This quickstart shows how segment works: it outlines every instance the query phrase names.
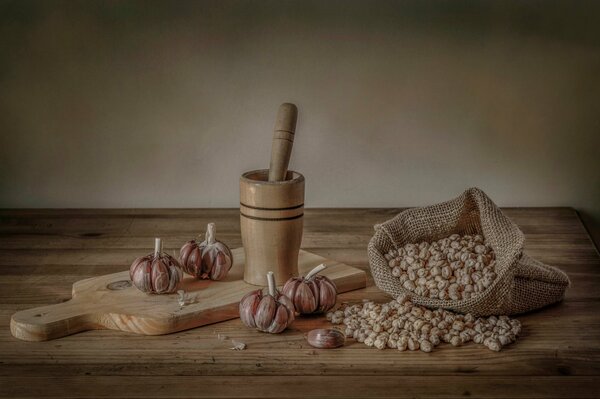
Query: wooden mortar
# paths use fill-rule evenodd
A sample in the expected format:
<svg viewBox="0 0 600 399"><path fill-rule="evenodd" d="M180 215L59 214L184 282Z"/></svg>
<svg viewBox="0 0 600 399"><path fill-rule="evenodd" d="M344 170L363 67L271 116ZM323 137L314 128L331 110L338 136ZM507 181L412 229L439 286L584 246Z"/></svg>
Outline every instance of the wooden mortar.
<svg viewBox="0 0 600 399"><path fill-rule="evenodd" d="M272 145L271 160L269 169L251 171L243 174L240 179L240 215L242 240L246 258L244 273L244 279L247 283L263 286L267 284L266 278L267 272L273 271L278 285L285 283L289 278L298 275L298 256L302 238L304 202L304 178L300 173L287 171L294 139L297 116L297 107L293 104L285 103L280 106L275 124Z"/></svg>
<svg viewBox="0 0 600 399"><path fill-rule="evenodd" d="M274 271L277 285L282 285L290 278L298 275L298 256L302 238L303 228L304 198L304 176L299 173L292 171L287 172L288 181L268 182L269 169L249 171L240 177L240 217L242 240L246 258L244 273L244 279L248 284L267 286L266 275L268 271Z"/></svg>

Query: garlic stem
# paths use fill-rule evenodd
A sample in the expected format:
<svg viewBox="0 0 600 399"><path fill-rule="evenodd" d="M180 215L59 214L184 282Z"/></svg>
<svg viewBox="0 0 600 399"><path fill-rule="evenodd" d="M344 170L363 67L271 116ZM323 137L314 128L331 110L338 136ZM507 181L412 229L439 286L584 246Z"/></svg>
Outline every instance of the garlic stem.
<svg viewBox="0 0 600 399"><path fill-rule="evenodd" d="M314 268L305 276L305 280L308 280L315 276L315 275L319 273L327 267L324 263L319 265Z"/></svg>
<svg viewBox="0 0 600 399"><path fill-rule="evenodd" d="M155 256L161 253L162 251L162 242L161 238L155 238L155 245L154 254Z"/></svg>
<svg viewBox="0 0 600 399"><path fill-rule="evenodd" d="M276 289L276 287L274 273L270 271L267 273L268 289L269 295L272 295L270 296L275 297L277 292Z"/></svg>
<svg viewBox="0 0 600 399"><path fill-rule="evenodd" d="M214 244L216 241L215 232L216 228L214 223L210 223L207 225L207 229L205 237L205 241L210 245Z"/></svg>

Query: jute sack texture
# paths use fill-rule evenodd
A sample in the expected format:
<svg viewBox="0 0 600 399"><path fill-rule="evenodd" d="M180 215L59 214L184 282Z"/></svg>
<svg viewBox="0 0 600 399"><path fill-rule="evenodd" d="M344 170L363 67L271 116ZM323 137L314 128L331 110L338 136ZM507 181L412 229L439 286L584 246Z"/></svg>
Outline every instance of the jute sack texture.
<svg viewBox="0 0 600 399"><path fill-rule="evenodd" d="M523 253L524 236L522 232L492 201L483 191L477 188L470 188L457 198L440 204L424 207L405 210L389 221L375 226L375 234L368 244L368 252L371 271L377 287L394 297L404 293L410 295L413 302L432 308L442 308L464 313L471 313L476 316L509 315L531 311L562 300L570 282L566 274L557 268L542 263ZM417 295L403 288L398 278L394 277L384 255L392 249L397 249L408 243L432 242L454 234L481 234L495 252L497 277L485 291L468 299L458 300L441 300Z"/></svg>

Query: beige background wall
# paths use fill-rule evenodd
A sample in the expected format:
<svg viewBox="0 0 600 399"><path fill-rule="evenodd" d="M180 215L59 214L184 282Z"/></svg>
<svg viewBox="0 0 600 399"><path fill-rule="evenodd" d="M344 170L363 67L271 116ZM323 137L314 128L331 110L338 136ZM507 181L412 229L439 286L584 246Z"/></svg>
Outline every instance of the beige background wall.
<svg viewBox="0 0 600 399"><path fill-rule="evenodd" d="M572 206L580 210L597 236L600 212L600 2L564 1L409 1L393 2L321 1L225 1L205 2L43 1L0 1L0 207L237 207L239 173L268 165L272 127L278 105L284 101L296 102L301 110L292 167L304 173L308 181L306 204L310 207L391 207L428 204L453 197L468 186L480 186L502 206Z"/></svg>

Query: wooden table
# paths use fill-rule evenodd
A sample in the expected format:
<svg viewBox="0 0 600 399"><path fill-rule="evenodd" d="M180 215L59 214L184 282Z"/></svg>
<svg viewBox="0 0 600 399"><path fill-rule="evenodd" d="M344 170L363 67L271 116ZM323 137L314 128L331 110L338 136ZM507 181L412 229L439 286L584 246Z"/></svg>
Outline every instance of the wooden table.
<svg viewBox="0 0 600 399"><path fill-rule="evenodd" d="M213 220L218 225L220 238L235 248L241 245L238 209L188 210L0 210L0 324L0 395L7 397L175 397L205 396L224 397L432 397L600 397L600 258L576 212L568 208L505 209L526 234L526 251L540 260L559 267L568 273L573 283L563 303L520 317L524 331L518 342L496 353L472 343L456 349L443 344L431 353L378 350L353 341L338 350L317 350L308 346L303 335L311 329L328 325L322 317L301 318L283 335L262 334L245 328L238 319L166 336L142 336L112 331L91 331L48 342L29 343L16 340L9 333L9 317L17 310L69 300L71 284L80 279L125 270L136 256L151 249L154 236L162 236L167 250L174 250ZM303 249L368 270L366 247L375 223L389 219L401 209L323 209L306 211ZM339 300L387 299L369 280L368 288L339 296ZM246 351L231 351L228 344L216 338L220 333L247 343Z"/></svg>

